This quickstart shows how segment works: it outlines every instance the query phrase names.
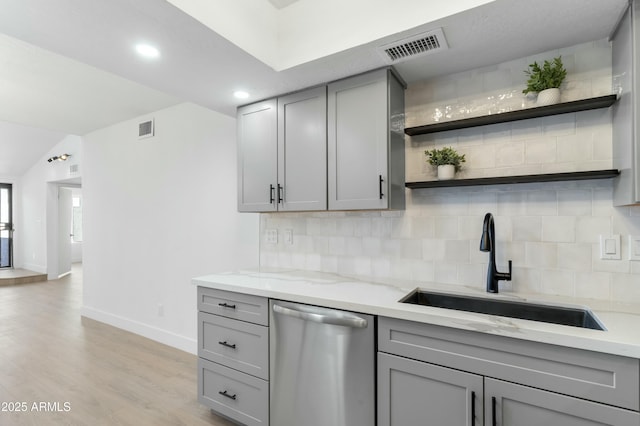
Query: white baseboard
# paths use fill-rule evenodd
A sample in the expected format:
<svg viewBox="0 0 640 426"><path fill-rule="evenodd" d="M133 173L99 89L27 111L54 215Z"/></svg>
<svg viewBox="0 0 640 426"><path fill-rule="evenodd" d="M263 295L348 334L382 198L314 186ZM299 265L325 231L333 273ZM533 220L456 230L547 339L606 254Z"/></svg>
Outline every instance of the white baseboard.
<svg viewBox="0 0 640 426"><path fill-rule="evenodd" d="M99 310L91 307L83 306L81 309L81 315L85 317L117 327L178 349L193 354L197 354L197 341L171 332L136 321Z"/></svg>
<svg viewBox="0 0 640 426"><path fill-rule="evenodd" d="M21 269L25 269L31 271L41 273L46 275L47 271L46 265L40 265L28 263L23 263L20 267Z"/></svg>

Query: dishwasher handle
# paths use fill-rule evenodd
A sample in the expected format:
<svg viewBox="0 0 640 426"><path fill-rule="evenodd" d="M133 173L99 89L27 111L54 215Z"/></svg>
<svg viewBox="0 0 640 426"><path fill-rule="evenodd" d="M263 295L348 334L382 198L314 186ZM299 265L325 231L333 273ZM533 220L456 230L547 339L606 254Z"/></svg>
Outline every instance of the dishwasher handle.
<svg viewBox="0 0 640 426"><path fill-rule="evenodd" d="M354 328L366 328L368 324L367 320L350 313L330 310L322 313L318 313L306 312L274 304L273 307L273 311L277 313L309 321L333 325L344 326Z"/></svg>

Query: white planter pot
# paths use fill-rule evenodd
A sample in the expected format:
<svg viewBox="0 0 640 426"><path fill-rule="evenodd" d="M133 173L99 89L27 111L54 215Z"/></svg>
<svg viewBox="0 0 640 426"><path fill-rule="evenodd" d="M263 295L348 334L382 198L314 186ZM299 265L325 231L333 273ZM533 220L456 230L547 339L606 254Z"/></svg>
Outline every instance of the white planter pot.
<svg viewBox="0 0 640 426"><path fill-rule="evenodd" d="M437 167L437 172L438 180L450 180L454 178L455 174L455 166L453 165L441 165Z"/></svg>
<svg viewBox="0 0 640 426"><path fill-rule="evenodd" d="M561 97L559 88L553 88L549 89L546 89L538 93L538 95L536 104L539 106L556 104L560 102Z"/></svg>

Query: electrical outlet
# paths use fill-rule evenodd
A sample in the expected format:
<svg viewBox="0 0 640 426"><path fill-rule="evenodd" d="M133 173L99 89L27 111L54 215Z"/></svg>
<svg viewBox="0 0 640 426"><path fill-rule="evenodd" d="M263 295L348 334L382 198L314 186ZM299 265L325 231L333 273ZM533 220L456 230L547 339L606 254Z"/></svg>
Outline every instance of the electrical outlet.
<svg viewBox="0 0 640 426"><path fill-rule="evenodd" d="M600 235L600 258L604 260L621 260L621 251L620 236L619 234L604 236L606 235Z"/></svg>
<svg viewBox="0 0 640 426"><path fill-rule="evenodd" d="M640 236L636 235L630 235L629 238L629 260L631 260L640 261Z"/></svg>
<svg viewBox="0 0 640 426"><path fill-rule="evenodd" d="M284 232L284 240L285 244L290 245L294 244L293 243L293 230L291 229L286 229L282 232Z"/></svg>
<svg viewBox="0 0 640 426"><path fill-rule="evenodd" d="M278 233L277 229L266 229L265 232L265 242L268 244L277 244L278 242Z"/></svg>

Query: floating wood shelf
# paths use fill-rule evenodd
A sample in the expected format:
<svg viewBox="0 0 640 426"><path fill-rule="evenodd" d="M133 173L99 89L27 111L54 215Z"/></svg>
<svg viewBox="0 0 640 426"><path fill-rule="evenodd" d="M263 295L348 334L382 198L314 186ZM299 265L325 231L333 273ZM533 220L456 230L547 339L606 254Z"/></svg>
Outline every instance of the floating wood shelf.
<svg viewBox="0 0 640 426"><path fill-rule="evenodd" d="M595 109L610 107L617 99L617 95L607 95L605 96L597 97L545 106L536 107L496 114L437 123L413 127L405 128L405 134L412 136L454 130L487 125L521 120L574 112Z"/></svg>
<svg viewBox="0 0 640 426"><path fill-rule="evenodd" d="M608 170L601 170L559 173L511 176L493 177L466 179L440 180L416 182L406 182L405 186L410 189L448 187L466 186L489 185L546 182L568 181L612 178L619 175L619 170L613 169Z"/></svg>

